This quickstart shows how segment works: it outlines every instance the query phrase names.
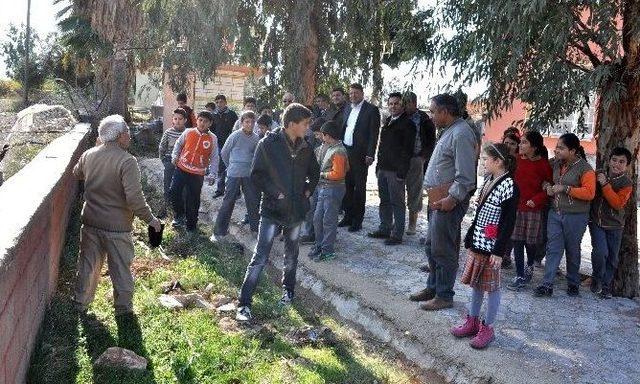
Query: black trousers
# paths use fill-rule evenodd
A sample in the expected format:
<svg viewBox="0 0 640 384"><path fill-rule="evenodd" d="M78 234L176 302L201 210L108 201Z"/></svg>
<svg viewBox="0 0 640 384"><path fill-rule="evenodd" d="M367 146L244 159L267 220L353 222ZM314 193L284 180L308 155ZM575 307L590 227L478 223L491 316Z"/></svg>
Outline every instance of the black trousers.
<svg viewBox="0 0 640 384"><path fill-rule="evenodd" d="M201 191L203 184L204 176L188 173L176 167L171 186L170 192L172 200L175 217L186 217L186 226L187 230L195 230L197 225ZM180 198L186 189L186 204L184 199Z"/></svg>
<svg viewBox="0 0 640 384"><path fill-rule="evenodd" d="M352 225L361 225L364 217L366 197L366 183L368 171L368 167L365 162L366 152L351 147L347 147L347 151L350 168L346 175L345 183L346 185L346 192L344 197L342 206L345 213L345 219L349 220Z"/></svg>

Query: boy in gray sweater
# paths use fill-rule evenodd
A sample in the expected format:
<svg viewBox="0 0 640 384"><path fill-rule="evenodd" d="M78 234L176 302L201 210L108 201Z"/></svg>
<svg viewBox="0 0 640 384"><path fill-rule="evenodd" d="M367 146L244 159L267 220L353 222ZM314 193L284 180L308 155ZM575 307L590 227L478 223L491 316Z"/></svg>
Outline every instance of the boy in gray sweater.
<svg viewBox="0 0 640 384"><path fill-rule="evenodd" d="M164 194L166 205L171 205L170 188L173 176L176 168L171 159L173 149L179 137L184 131L188 116L187 112L182 108L178 108L174 110L172 118L172 126L164 132L159 144L159 157L164 166ZM185 221L183 217L176 217L176 221L183 223ZM163 214L167 212L165 209Z"/></svg>
<svg viewBox="0 0 640 384"><path fill-rule="evenodd" d="M251 167L256 147L260 138L253 130L256 117L252 111L245 111L240 118L241 129L232 132L226 141L221 152L221 157L227 168L227 178L225 191L222 203L217 216L211 241L216 242L228 234L228 230L231 217L238 195L241 189L245 200L245 204L248 212L250 228L253 233L257 233L259 221L259 197L250 177Z"/></svg>

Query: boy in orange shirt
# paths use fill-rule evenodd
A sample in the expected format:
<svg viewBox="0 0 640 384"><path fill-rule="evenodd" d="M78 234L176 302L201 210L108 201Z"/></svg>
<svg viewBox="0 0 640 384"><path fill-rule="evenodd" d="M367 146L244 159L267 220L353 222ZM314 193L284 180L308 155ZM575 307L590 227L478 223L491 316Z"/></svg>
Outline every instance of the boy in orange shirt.
<svg viewBox="0 0 640 384"><path fill-rule="evenodd" d="M216 135L209 131L213 121L213 115L208 111L201 111L197 117L196 128L186 129L175 143L172 154L172 162L176 167L170 190L176 217L186 216L186 231L195 231L197 228L198 212L200 204L200 195L205 176L208 174L208 181L212 186L218 171L219 158L218 153L218 141ZM181 195L186 188L186 207ZM174 220L173 226L179 226L182 224Z"/></svg>
<svg viewBox="0 0 640 384"><path fill-rule="evenodd" d="M596 196L591 206L589 229L591 234L592 250L591 258L593 271L592 276L591 291L605 298L611 298L611 282L618 263L618 256L625 220L625 207L631 195L633 189L632 182L627 173L627 168L632 159L632 154L626 148L618 147L612 151L609 160L608 172L598 172Z"/></svg>
<svg viewBox="0 0 640 384"><path fill-rule="evenodd" d="M346 173L349 168L347 153L345 148L340 140L340 129L334 121L328 121L322 125L321 129L323 144L315 150L316 157L320 166L320 178L317 188L317 201L314 216L314 222L315 244L308 256L313 260L317 261L328 260L335 257L334 246L336 235L340 205L346 191L345 182Z"/></svg>

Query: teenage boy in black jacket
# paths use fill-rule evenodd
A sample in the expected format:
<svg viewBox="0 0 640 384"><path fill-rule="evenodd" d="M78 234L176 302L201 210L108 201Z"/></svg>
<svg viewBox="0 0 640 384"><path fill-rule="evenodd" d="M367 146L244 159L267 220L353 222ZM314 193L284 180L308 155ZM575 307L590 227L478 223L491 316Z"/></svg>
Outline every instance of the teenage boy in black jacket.
<svg viewBox="0 0 640 384"><path fill-rule="evenodd" d="M367 234L373 238L384 238L386 245L394 245L401 244L404 232L406 204L405 197L405 182L414 148L416 135L416 127L404 112L401 93L394 92L388 96L388 107L390 114L380 132L380 141L378 151L378 159L376 173L378 180L378 188L380 201L379 210L380 224L377 231Z"/></svg>
<svg viewBox="0 0 640 384"><path fill-rule="evenodd" d="M315 189L319 179L319 166L311 148L305 137L312 115L311 111L300 104L292 103L285 109L282 119L284 127L269 133L258 143L252 165L251 178L258 191L262 192L261 215L257 244L252 259L247 268L241 289L238 309L236 319L240 321L249 321L252 317L250 309L252 296L271 250L274 238L282 227L285 241L283 280L283 295L279 303L289 305L293 299L298 256L301 225L310 206L309 198Z"/></svg>

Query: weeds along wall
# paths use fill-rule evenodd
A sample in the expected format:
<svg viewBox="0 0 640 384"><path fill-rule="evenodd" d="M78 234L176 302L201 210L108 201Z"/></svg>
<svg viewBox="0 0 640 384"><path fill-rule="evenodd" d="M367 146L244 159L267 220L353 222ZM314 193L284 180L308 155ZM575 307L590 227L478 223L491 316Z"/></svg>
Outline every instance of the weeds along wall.
<svg viewBox="0 0 640 384"><path fill-rule="evenodd" d="M70 213L78 196L79 182L72 176L72 170L80 155L88 148L90 140L90 125L78 123L73 130L51 142L32 161L0 187L0 383L24 383L30 357L49 300L56 287L60 255L64 245L66 228Z"/></svg>

